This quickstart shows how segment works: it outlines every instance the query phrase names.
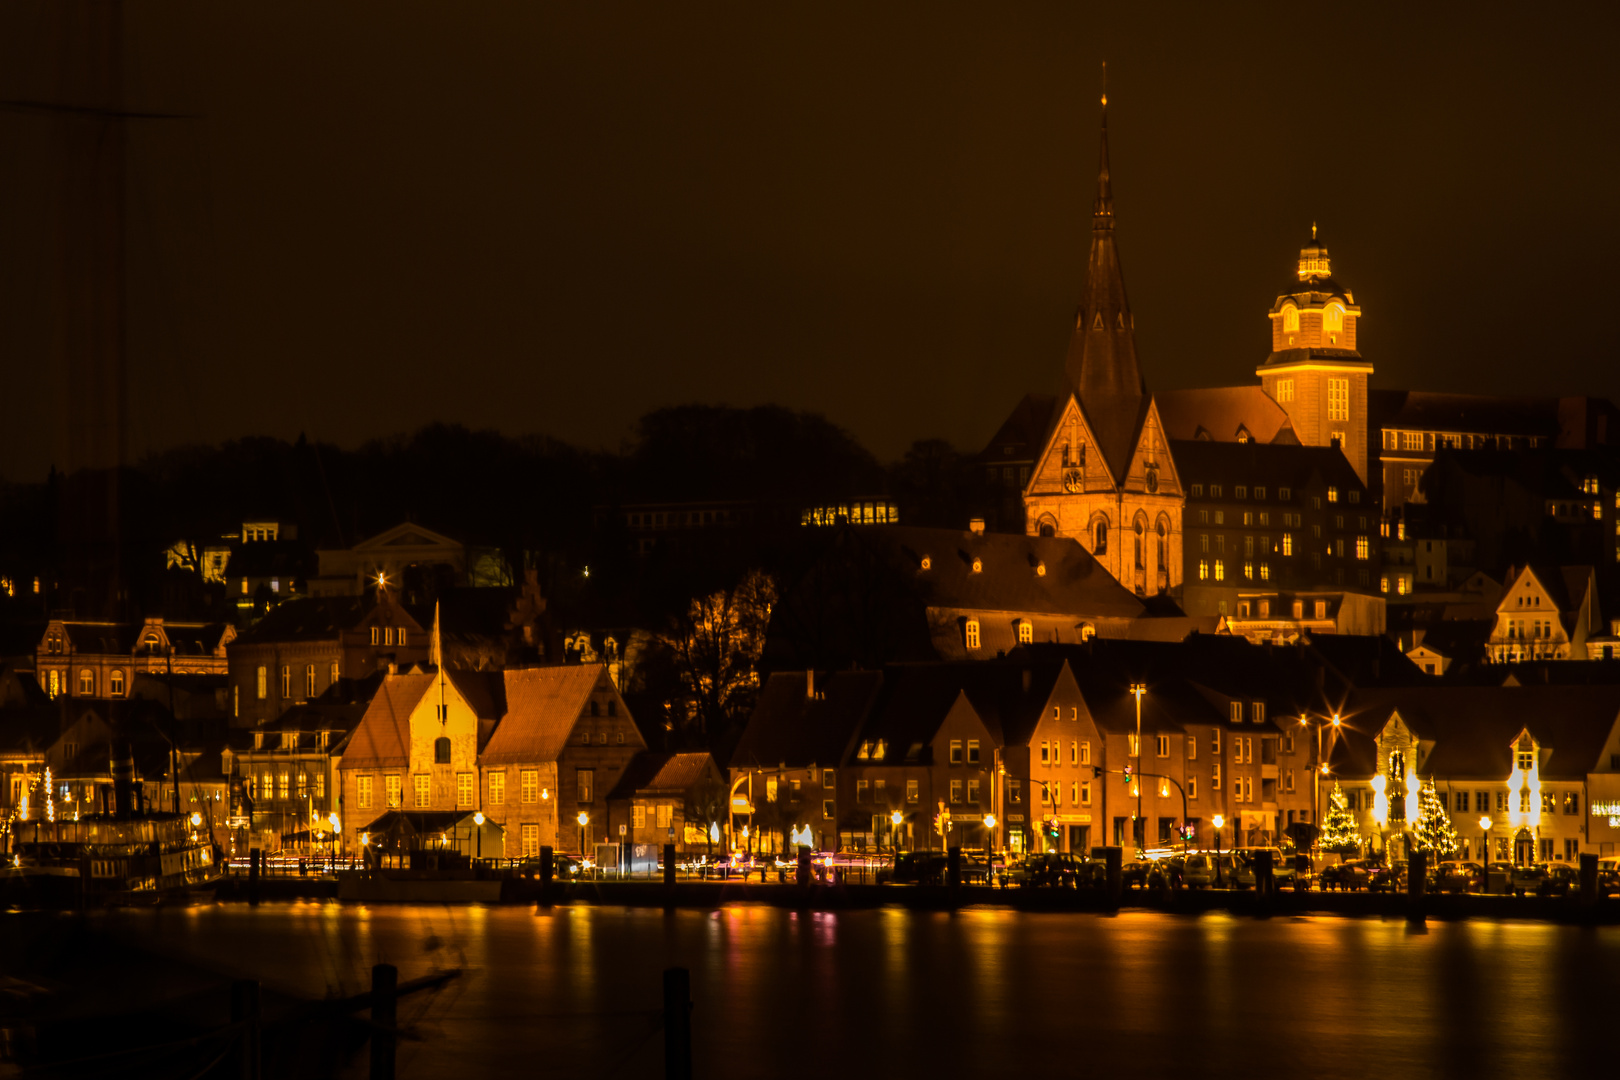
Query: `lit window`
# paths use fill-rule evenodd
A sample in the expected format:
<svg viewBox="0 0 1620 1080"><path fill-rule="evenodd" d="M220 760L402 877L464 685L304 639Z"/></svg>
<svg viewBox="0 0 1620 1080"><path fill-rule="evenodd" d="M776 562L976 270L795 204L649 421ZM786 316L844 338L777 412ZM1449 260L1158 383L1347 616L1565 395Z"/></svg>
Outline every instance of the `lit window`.
<svg viewBox="0 0 1620 1080"><path fill-rule="evenodd" d="M394 809L401 808L402 784L401 777L396 774L389 774L384 777L385 796L387 808Z"/></svg>
<svg viewBox="0 0 1620 1080"><path fill-rule="evenodd" d="M1262 561L1259 565L1260 578L1263 582L1269 580L1269 563Z"/></svg>
<svg viewBox="0 0 1620 1080"><path fill-rule="evenodd" d="M94 672L90 669L81 669L79 681L79 691L81 696L93 696L95 691L95 677Z"/></svg>
<svg viewBox="0 0 1620 1080"><path fill-rule="evenodd" d="M1214 580L1219 581L1224 580L1224 560L1218 559L1214 561Z"/></svg>
<svg viewBox="0 0 1620 1080"><path fill-rule="evenodd" d="M116 669L111 672L109 680L109 695L113 697L119 697L123 696L125 688L124 683L124 671Z"/></svg>
<svg viewBox="0 0 1620 1080"><path fill-rule="evenodd" d="M489 803L495 806L504 805L505 778L505 771L489 772L488 779Z"/></svg>
<svg viewBox="0 0 1620 1080"><path fill-rule="evenodd" d="M413 774L414 806L419 809L426 808L430 805L431 795L431 778L429 774L423 773Z"/></svg>
<svg viewBox="0 0 1620 1080"><path fill-rule="evenodd" d="M974 650L980 648L980 625L976 619L971 619L966 622L965 629L965 644L967 649Z"/></svg>
<svg viewBox="0 0 1620 1080"><path fill-rule="evenodd" d="M316 682L315 667L312 665L307 665L305 675L305 693L306 699L316 697Z"/></svg>
<svg viewBox="0 0 1620 1080"><path fill-rule="evenodd" d="M1348 378L1329 378L1329 420L1348 420Z"/></svg>
<svg viewBox="0 0 1620 1080"><path fill-rule="evenodd" d="M373 777L369 775L363 775L358 778L357 790L359 809L371 809L373 796Z"/></svg>
<svg viewBox="0 0 1620 1080"><path fill-rule="evenodd" d="M1033 641L1033 626L1031 622L1027 620L1020 620L1018 627L1018 639L1021 644L1031 644Z"/></svg>
<svg viewBox="0 0 1620 1080"><path fill-rule="evenodd" d="M1357 559L1364 560L1370 558L1370 539L1366 536L1357 536L1355 543L1355 551Z"/></svg>
<svg viewBox="0 0 1620 1080"><path fill-rule="evenodd" d="M534 803L538 797L538 770L522 770L520 776L520 798L523 803ZM501 784L504 786L504 777Z"/></svg>
<svg viewBox="0 0 1620 1080"><path fill-rule="evenodd" d="M1290 378L1278 380L1278 402L1283 403L1292 402L1294 399L1294 380Z"/></svg>
<svg viewBox="0 0 1620 1080"><path fill-rule="evenodd" d="M1288 533L1282 534L1282 545L1281 554L1286 557L1292 556L1292 535Z"/></svg>

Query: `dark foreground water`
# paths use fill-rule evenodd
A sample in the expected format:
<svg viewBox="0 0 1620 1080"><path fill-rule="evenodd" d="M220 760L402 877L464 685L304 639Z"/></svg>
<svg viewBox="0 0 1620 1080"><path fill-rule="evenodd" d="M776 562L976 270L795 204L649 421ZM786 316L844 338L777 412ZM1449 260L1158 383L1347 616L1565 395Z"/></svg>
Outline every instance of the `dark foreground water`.
<svg viewBox="0 0 1620 1080"><path fill-rule="evenodd" d="M113 933L182 954L215 972L258 978L268 987L306 997L365 989L373 962L396 963L402 980L445 966L465 965L468 974L449 990L400 1008L421 1039L401 1046L400 1077L661 1076L661 1037L649 1013L659 1009L661 969L681 964L692 971L694 1052L697 1077L1150 1076L1468 1077L1595 1076L1620 1073L1620 929L1584 929L1523 923L1433 923L1423 932L1399 922L1325 918L1259 920L1127 913L1115 917L971 910L952 915L885 910L815 915L746 905L711 912L577 907L361 907L311 903L124 912L107 917ZM351 1071L364 1076L364 1051Z"/></svg>

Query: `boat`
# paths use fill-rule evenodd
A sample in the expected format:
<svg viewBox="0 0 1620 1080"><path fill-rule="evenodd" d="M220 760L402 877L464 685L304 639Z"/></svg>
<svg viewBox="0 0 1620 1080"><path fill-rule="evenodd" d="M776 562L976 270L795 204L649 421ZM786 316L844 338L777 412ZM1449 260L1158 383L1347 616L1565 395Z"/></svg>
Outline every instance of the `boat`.
<svg viewBox="0 0 1620 1080"><path fill-rule="evenodd" d="M132 780L133 764L127 751L113 757L113 806L109 812L57 818L49 801L49 773L44 784L47 800L41 820L28 820L27 812L8 823L8 848L0 875L0 907L75 908L180 900L219 884L224 870L200 814L187 815L149 810L138 797Z"/></svg>

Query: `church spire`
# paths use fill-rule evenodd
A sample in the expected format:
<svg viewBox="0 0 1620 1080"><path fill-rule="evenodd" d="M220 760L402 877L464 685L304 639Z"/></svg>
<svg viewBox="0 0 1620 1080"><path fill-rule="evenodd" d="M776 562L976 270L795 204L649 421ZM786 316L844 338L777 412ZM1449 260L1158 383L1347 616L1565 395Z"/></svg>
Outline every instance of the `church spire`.
<svg viewBox="0 0 1620 1080"><path fill-rule="evenodd" d="M1123 476L1134 447L1146 393L1134 346L1133 320L1126 293L1115 239L1107 123L1106 69L1104 65L1099 166L1086 287L1068 349L1065 372L1099 441L1099 447L1115 476Z"/></svg>

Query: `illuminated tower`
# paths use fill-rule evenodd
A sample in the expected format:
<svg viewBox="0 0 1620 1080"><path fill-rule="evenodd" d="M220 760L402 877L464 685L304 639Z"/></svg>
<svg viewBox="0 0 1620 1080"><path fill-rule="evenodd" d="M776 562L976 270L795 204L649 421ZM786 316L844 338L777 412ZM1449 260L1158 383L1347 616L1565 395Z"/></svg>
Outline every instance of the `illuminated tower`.
<svg viewBox="0 0 1620 1080"><path fill-rule="evenodd" d="M1277 298L1268 315L1272 325L1272 352L1257 370L1264 389L1287 413L1297 436L1304 445L1327 446L1337 443L1363 482L1368 482L1367 395L1372 366L1357 350L1357 329L1360 313L1351 293L1332 279L1328 250L1319 239L1313 223L1310 242L1300 250L1296 286Z"/></svg>
<svg viewBox="0 0 1620 1080"><path fill-rule="evenodd" d="M1076 537L1124 585L1145 596L1180 589L1182 560L1181 547L1183 492L1158 412L1139 367L1134 340L1134 322L1127 297L1115 237L1104 92L1099 170L1086 285L1066 355L1067 391L1023 495L1028 533Z"/></svg>

